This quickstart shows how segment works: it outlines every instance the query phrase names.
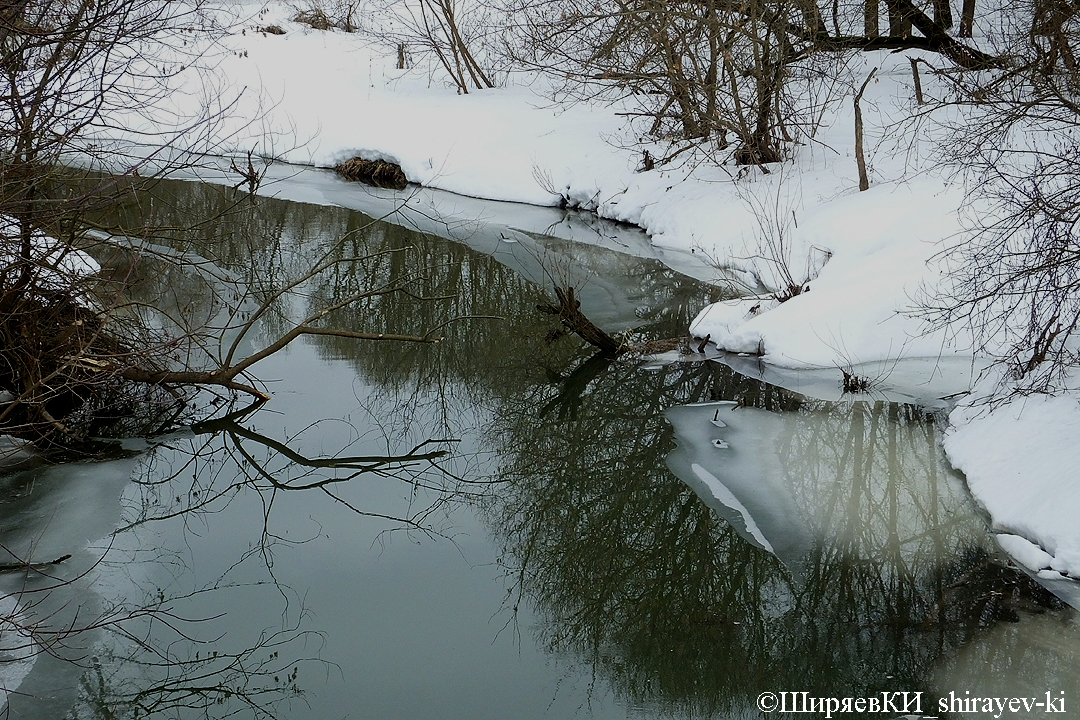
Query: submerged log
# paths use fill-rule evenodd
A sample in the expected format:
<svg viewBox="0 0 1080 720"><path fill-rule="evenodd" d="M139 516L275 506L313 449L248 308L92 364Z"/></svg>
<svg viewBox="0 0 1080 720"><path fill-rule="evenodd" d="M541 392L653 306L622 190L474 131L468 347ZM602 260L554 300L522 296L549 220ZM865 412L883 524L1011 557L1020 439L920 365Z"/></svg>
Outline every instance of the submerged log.
<svg viewBox="0 0 1080 720"><path fill-rule="evenodd" d="M556 286L554 290L557 300L557 304L550 303L537 305L537 309L544 313L558 316L564 328L600 350L604 354L610 357L615 357L625 352L628 348L598 327L580 311L580 301L576 300L573 287L563 288Z"/></svg>

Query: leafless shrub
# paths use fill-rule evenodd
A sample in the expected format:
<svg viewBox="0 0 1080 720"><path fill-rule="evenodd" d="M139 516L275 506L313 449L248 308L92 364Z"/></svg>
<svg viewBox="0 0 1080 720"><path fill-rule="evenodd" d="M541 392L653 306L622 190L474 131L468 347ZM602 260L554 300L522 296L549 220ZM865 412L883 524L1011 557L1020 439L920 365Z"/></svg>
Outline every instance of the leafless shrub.
<svg viewBox="0 0 1080 720"><path fill-rule="evenodd" d="M369 30L397 53L399 68L404 69L411 55L425 55L435 58L460 93L466 94L473 90L495 87L496 59L494 40L495 36L493 11L475 0L409 0L405 2L384 0L380 10L384 17L377 23L373 23Z"/></svg>
<svg viewBox="0 0 1080 720"><path fill-rule="evenodd" d="M310 26L313 30L326 31L335 27L335 23L331 21L322 9L317 7L305 9L300 11L293 17L293 21Z"/></svg>
<svg viewBox="0 0 1080 720"><path fill-rule="evenodd" d="M37 442L82 435L88 428L78 414L108 404L107 398L116 396L116 375L109 370L141 352L109 331L109 304L91 294L92 263L78 249L82 244L79 220L86 212L115 202L117 182L109 178L69 196L52 196L49 185L59 177L62 154L77 151L91 158L97 150L82 137L109 127L116 112L134 107L153 108L169 95L173 79L191 61L179 36L188 27L202 25L198 4L183 7L149 0L105 0L76 4L63 0L29 0L0 7L0 270L0 386L14 398L0 408L0 424L6 433ZM148 132L147 142L179 143L185 130ZM213 113L191 119L190 129L214 123ZM139 175L140 160L127 169L132 176ZM149 368L155 366L152 354L142 354Z"/></svg>
<svg viewBox="0 0 1080 720"><path fill-rule="evenodd" d="M952 18L942 3L935 3L933 17L908 0L889 0L889 35L880 33L877 2L829 4L812 0L754 0L732 3L714 1L665 3L652 0L615 0L603 4L587 0L518 0L508 5L507 49L517 62L564 77L567 97L632 98L637 107L626 114L643 121L644 134L681 145L706 143L731 150L727 155L736 165L767 167L787 157L784 149L813 135L821 116L813 109L842 89L836 83L839 60L852 51L915 48L937 52L963 67L983 67L999 60L959 42L946 32Z"/></svg>
<svg viewBox="0 0 1080 720"><path fill-rule="evenodd" d="M943 290L922 299L923 313L935 326L971 328L980 348L1009 367L1007 387L1024 392L1050 392L1080 360L1075 337L1080 315L1080 186L1080 68L1074 60L1080 47L1080 9L1068 4L1032 0L1005 4L1011 10L1002 41L1013 49L1012 66L1007 73L967 73L954 78L955 101L968 107L965 124L954 126L947 146L951 160L976 189L968 199L967 229L940 257L948 278Z"/></svg>
<svg viewBox="0 0 1080 720"><path fill-rule="evenodd" d="M776 300L782 303L810 290L810 282L817 277L823 266L832 258L831 250L814 245L806 249L806 258L800 263L800 259L794 256L797 245L795 238L797 229L796 198L785 197L786 187L782 181L775 181L775 192L768 195L755 191L743 191L741 195L745 205L755 218L757 226L754 252L742 260L748 264L760 287L745 288L756 295L762 287Z"/></svg>
<svg viewBox="0 0 1080 720"><path fill-rule="evenodd" d="M349 33L358 32L360 25L360 9L361 3L357 0L307 0L306 4L293 6L295 13L292 21L310 26L313 30L326 31L337 29Z"/></svg>

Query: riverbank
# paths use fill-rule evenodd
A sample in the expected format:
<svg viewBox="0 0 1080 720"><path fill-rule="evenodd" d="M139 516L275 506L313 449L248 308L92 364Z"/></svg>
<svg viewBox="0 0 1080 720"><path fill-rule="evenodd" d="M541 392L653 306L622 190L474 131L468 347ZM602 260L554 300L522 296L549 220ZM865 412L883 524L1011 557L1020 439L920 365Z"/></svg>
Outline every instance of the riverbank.
<svg viewBox="0 0 1080 720"><path fill-rule="evenodd" d="M964 325L930 330L917 315L918 299L942 286L941 252L965 238L968 189L964 178L941 166L940 144L948 134L930 118L912 119L918 113L908 55L864 54L850 59L833 94L817 105L820 129L791 150L791 160L768 170L719 163L728 151L713 147L684 152L647 170L646 158L668 158L674 148L645 141L625 117L631 105L565 102L556 85L541 77L511 73L501 88L460 95L442 82L435 63L424 60L407 70L397 70L395 53L360 34L318 30L290 21L296 9L285 3L223 5L209 16L225 34L204 49L203 66L177 70L194 113L208 71L220 82L215 102L229 111L214 128L217 152L242 156L249 151L297 164L328 167L354 156L393 161L413 183L479 198L578 208L641 227L658 253L700 257L753 292L781 291L794 284L803 292L783 303L744 301L705 308L691 329L723 350L760 354L769 366L784 368L852 368L868 363L893 364L900 360L939 358L979 366L976 335ZM1080 396L1066 383L1059 398L1040 402L1020 398L983 410L976 398L953 412L946 448L953 463L966 472L972 492L993 518L1004 548L1033 571L1080 577L1080 533L1060 520L1080 513L1080 496L1070 491L1068 439L1080 425ZM862 99L871 189L859 193L855 156L853 95L874 68L878 68ZM134 110L115 125L135 129L160 121ZM945 92L927 72L922 89L931 99ZM962 390L986 391L973 368Z"/></svg>
<svg viewBox="0 0 1080 720"><path fill-rule="evenodd" d="M961 328L929 333L918 319L906 314L921 286L934 287L940 274L928 261L964 229L958 212L965 198L964 182L938 167L930 132L906 121L916 107L907 57L885 53L856 56L842 72L842 88L820 102L821 130L791 149L792 159L768 170L719 162L733 149L705 148L683 152L663 163L679 146L644 142L625 116L633 104L567 103L549 78L512 73L505 87L460 95L441 81L433 62L397 71L393 54L357 32L318 31L289 19L296 11L285 3L229 5L215 16L216 25L231 29L206 55L222 85L216 102L231 109L215 128L217 152L242 156L249 151L295 164L329 167L354 156L395 162L412 183L477 198L541 205L567 205L643 228L656 248L698 255L725 269L752 291L809 283L813 291L744 323L709 315L694 329L728 351L758 351L761 343L769 362L787 367L823 367L908 357L971 354L971 336ZM860 194L854 152L852 90L876 67L862 101L871 189ZM191 75L184 96L197 104L204 75L189 67ZM155 121L133 111L116 125L135 129L148 128ZM280 27L285 34L262 33L262 27ZM645 151L657 164L644 171ZM936 85L927 77L923 90L932 94Z"/></svg>

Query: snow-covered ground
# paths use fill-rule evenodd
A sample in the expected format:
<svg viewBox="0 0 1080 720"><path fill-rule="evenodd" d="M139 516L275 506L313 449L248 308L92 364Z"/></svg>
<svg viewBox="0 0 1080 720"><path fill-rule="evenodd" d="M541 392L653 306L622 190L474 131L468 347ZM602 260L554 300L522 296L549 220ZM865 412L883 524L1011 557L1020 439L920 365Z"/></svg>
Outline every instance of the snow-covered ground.
<svg viewBox="0 0 1080 720"><path fill-rule="evenodd" d="M218 72L214 105L231 108L213 130L220 152L242 155L250 151L293 163L328 167L354 156L395 161L412 182L473 197L541 205L570 204L643 228L658 248L690 251L727 268L752 291L809 281L811 292L766 313L744 318L749 307L715 308L699 317L691 330L730 351L765 352L770 363L791 367L828 367L899 358L970 354L971 338L963 328L928 334L920 321L904 312L922 283L934 284L938 272L926 262L963 230L957 211L965 201L963 182L938 169L933 145L902 121L916 109L907 56L881 53L855 56L845 69L849 90L878 67L863 100L872 188L860 194L854 152L852 91L839 90L823 107L828 124L793 150L794 160L768 171L715 163L726 153L717 149L684 153L667 165L640 173L644 150L662 158L671 148L642 141L624 117L631 104L562 103L547 79L512 75L507 87L461 95L442 81L434 63L397 71L392 54L361 34L318 30L290 21L295 3L273 2L228 4L213 17L219 27L231 28L201 60ZM206 74L195 65L178 73L180 116L190 119L204 100ZM115 125L155 133L165 123L134 108ZM259 30L269 25L286 30L281 36Z"/></svg>
<svg viewBox="0 0 1080 720"><path fill-rule="evenodd" d="M717 164L720 150L686 152L670 163L642 173L643 150L662 158L669 148L642 141L623 114L628 106L557 102L557 93L545 79L511 74L505 87L459 95L442 78L433 62L397 71L392 51L359 34L317 30L291 21L295 4L273 0L265 3L225 3L211 16L224 32L202 58L219 82L212 101L230 112L213 130L219 150L241 156L250 151L298 164L329 166L354 156L397 162L412 182L473 197L545 205L567 203L643 228L660 251L701 256L756 291L803 284L808 290L781 305L764 296L704 308L690 330L729 351L760 354L775 368L832 368L935 358L981 368L970 329L960 326L930 332L911 311L921 290L933 290L942 278L935 257L964 236L965 181L941 168L934 123L905 122L917 109L907 54L860 54L848 62L846 79L823 107L823 127L793 150L793 158L770 172ZM991 412L974 401L954 411L946 449L1002 533L1002 547L1034 571L1080 577L1080 526L1068 520L1080 516L1080 492L1071 474L1080 419L1079 396L1068 391L1056 398L1031 397L997 405ZM876 66L877 72L862 101L871 187L859 193L854 147L854 91ZM177 71L188 92L173 96L184 115L193 116L208 95L201 84L207 76L197 65ZM163 120L133 109L116 126L152 130ZM942 92L927 72L922 81L929 96ZM968 390L978 373L973 370L953 392ZM274 24L285 34L261 31Z"/></svg>
<svg viewBox="0 0 1080 720"><path fill-rule="evenodd" d="M1000 404L985 401L986 393L976 392L950 414L951 427L944 440L945 451L953 465L965 473L973 497L989 511L1000 546L1012 557L1043 580L1059 581L1064 577L1080 580L1080 474L1080 445L1076 442L1080 425L1080 379L1074 375L1063 382L1058 395L1036 394L1020 396ZM1074 583L1071 592L1073 605L1080 599L1080 591Z"/></svg>

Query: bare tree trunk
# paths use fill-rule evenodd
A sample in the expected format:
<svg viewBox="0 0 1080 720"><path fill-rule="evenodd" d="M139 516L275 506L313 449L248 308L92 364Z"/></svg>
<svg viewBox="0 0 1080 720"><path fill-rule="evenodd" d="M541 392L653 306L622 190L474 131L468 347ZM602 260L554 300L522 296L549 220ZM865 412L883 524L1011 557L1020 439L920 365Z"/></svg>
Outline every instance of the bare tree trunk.
<svg viewBox="0 0 1080 720"><path fill-rule="evenodd" d="M762 73L757 84L757 108L754 133L754 151L757 164L761 164L780 161L781 157L774 141L772 121L781 122L778 111L774 114L780 108L777 101L780 93L780 75L783 67L778 63L774 72L768 72L768 68L762 68Z"/></svg>
<svg viewBox="0 0 1080 720"><path fill-rule="evenodd" d="M692 96L691 89L691 83L687 80L683 65L681 54L677 51L672 43L668 28L664 27L659 32L663 44L664 60L667 66L666 73L669 79L669 85L671 94L679 108L679 113L684 133L689 138L697 138L705 135L697 116L697 106Z"/></svg>
<svg viewBox="0 0 1080 720"><path fill-rule="evenodd" d="M867 86L878 69L874 68L867 77L854 99L855 123L855 150L859 176L859 191L865 191L869 189L869 182L863 147L863 122L860 101Z"/></svg>
<svg viewBox="0 0 1080 720"><path fill-rule="evenodd" d="M973 30L975 9L975 0L964 0L961 13L961 18L959 30L959 37L966 38L971 38Z"/></svg>
<svg viewBox="0 0 1080 720"><path fill-rule="evenodd" d="M922 106L924 103L924 99L918 67L918 59L914 58L909 58L911 66L913 77L914 86L917 104Z"/></svg>
<svg viewBox="0 0 1080 720"><path fill-rule="evenodd" d="M495 87L472 54L459 30L455 12L451 0L424 0L420 5L420 14L425 38L443 66L452 77L459 90L468 95L470 82L478 89ZM434 27L428 17L429 11L434 19ZM442 47L445 42L446 48Z"/></svg>
<svg viewBox="0 0 1080 720"><path fill-rule="evenodd" d="M460 68L455 69L455 65L450 62L443 50L440 42L428 18L427 2L422 2L420 6L420 14L423 24L424 35L443 67L453 79L459 91L465 94L469 93L468 84L463 76L459 74ZM432 9L431 13L437 17L437 13Z"/></svg>
<svg viewBox="0 0 1080 720"><path fill-rule="evenodd" d="M879 4L880 0L865 0L864 11L864 34L869 38L876 38L880 36L879 21Z"/></svg>
<svg viewBox="0 0 1080 720"><path fill-rule="evenodd" d="M798 0L798 5L806 28L810 33L815 34L823 33L826 30L824 21L816 4L813 0Z"/></svg>
<svg viewBox="0 0 1080 720"><path fill-rule="evenodd" d="M910 37L912 33L912 21L910 16L905 10L902 4L893 0L886 0L888 11L890 31L890 35L896 37Z"/></svg>
<svg viewBox="0 0 1080 720"><path fill-rule="evenodd" d="M706 95L706 102L705 117L709 125L710 134L717 119L717 104L721 45L719 37L720 28L717 19L717 10L715 0L709 0L707 26L709 54L709 62L705 77L705 85L703 89Z"/></svg>
<svg viewBox="0 0 1080 720"><path fill-rule="evenodd" d="M594 324L580 311L580 302L576 299L573 287L562 288L557 286L554 289L558 303L557 305L552 304L538 305L537 309L547 314L558 315L564 328L600 350L603 354L614 357L624 352L626 348L613 338Z"/></svg>
<svg viewBox="0 0 1080 720"><path fill-rule="evenodd" d="M943 28L948 29L953 26L953 18L951 8L950 0L933 0L934 21Z"/></svg>
<svg viewBox="0 0 1080 720"><path fill-rule="evenodd" d="M443 13L443 17L449 28L450 41L455 46L455 56L459 51L472 80L478 89L493 88L494 84L486 75L476 60L460 32L454 10L450 0L440 0L440 7Z"/></svg>

